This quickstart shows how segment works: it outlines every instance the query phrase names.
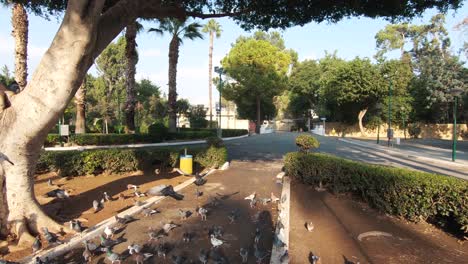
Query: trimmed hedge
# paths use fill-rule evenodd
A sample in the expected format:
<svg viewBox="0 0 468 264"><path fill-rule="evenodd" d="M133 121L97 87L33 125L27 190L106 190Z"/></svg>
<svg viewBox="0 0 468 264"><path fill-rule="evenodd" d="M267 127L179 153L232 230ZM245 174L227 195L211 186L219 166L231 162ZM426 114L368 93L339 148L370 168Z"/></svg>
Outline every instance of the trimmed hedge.
<svg viewBox="0 0 468 264"><path fill-rule="evenodd" d="M88 145L115 145L126 144L149 143L158 143L167 140L187 140L204 139L216 136L217 134L216 129L193 129L181 128L180 132L159 134L80 134L70 135L69 142L75 145L85 146ZM234 137L248 134L248 130L238 129L223 129L223 137ZM60 141L60 138L58 134L49 134L44 144L46 147L58 145ZM152 130L158 130L155 126Z"/></svg>
<svg viewBox="0 0 468 264"><path fill-rule="evenodd" d="M457 178L422 172L405 169L365 164L323 154L294 152L286 154L285 161L285 168L288 175L305 183L315 185L321 183L335 193L351 193L358 196L375 208L387 213L404 217L409 220L416 221L422 219L435 223L452 231L459 236L463 231L468 234L468 182Z"/></svg>
<svg viewBox="0 0 468 264"><path fill-rule="evenodd" d="M298 147L304 152L308 152L311 149L315 149L319 147L320 145L319 141L314 137L310 135L306 134L302 134L297 137L296 136L295 142Z"/></svg>
<svg viewBox="0 0 468 264"><path fill-rule="evenodd" d="M51 151L41 153L37 166L37 171L40 173L54 171L58 172L60 176L74 176L90 174L98 174L104 171L111 173L129 172L144 168L146 166L153 164L160 164L167 166L175 167L179 160L179 156L184 152L184 148L154 148L152 149L112 149L84 151ZM227 159L227 153L225 148L208 147L188 148L188 152L194 156L194 161L203 167L217 167L222 165Z"/></svg>

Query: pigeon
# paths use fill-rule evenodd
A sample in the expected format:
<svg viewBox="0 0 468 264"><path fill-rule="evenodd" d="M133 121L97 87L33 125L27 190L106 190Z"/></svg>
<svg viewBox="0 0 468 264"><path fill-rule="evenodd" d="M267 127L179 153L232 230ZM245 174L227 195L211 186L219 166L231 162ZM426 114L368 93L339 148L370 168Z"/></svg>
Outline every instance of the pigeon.
<svg viewBox="0 0 468 264"><path fill-rule="evenodd" d="M271 198L260 198L259 200L261 201L263 205L265 205L270 202L271 202Z"/></svg>
<svg viewBox="0 0 468 264"><path fill-rule="evenodd" d="M149 236L149 241L152 242L150 241L158 240L158 239L163 237L164 236L164 232L161 228L161 231L157 231L155 230L151 227L150 226L148 234Z"/></svg>
<svg viewBox="0 0 468 264"><path fill-rule="evenodd" d="M171 258L173 263L176 264L181 264L185 262L186 258L183 256L179 255L175 256L177 255L172 255Z"/></svg>
<svg viewBox="0 0 468 264"><path fill-rule="evenodd" d="M142 249L142 247L140 245L132 243L133 244L131 244L127 247L129 251L129 254L132 255L135 253L140 253Z"/></svg>
<svg viewBox="0 0 468 264"><path fill-rule="evenodd" d="M82 223L78 220L71 220L70 223L70 228L75 231L80 233L83 232L84 228L81 224Z"/></svg>
<svg viewBox="0 0 468 264"><path fill-rule="evenodd" d="M108 260L110 260L112 264L117 263L121 264L121 259L120 261L121 256L119 254L112 252L112 250L108 248L107 248L106 252L106 256Z"/></svg>
<svg viewBox="0 0 468 264"><path fill-rule="evenodd" d="M182 236L183 243L184 242L186 242L187 243L191 241L192 235L191 233L185 232L184 232Z"/></svg>
<svg viewBox="0 0 468 264"><path fill-rule="evenodd" d="M0 264L19 264L19 262L14 262L6 260L0 259Z"/></svg>
<svg viewBox="0 0 468 264"><path fill-rule="evenodd" d="M112 201L113 199L106 193L108 192L103 192L104 200L108 202Z"/></svg>
<svg viewBox="0 0 468 264"><path fill-rule="evenodd" d="M157 213L160 213L160 211L156 209L147 208L143 208L142 212L140 213L142 214L146 217L150 216Z"/></svg>
<svg viewBox="0 0 468 264"><path fill-rule="evenodd" d="M175 224L174 224L172 222L164 224L162 228L165 233L167 234L173 229L179 226Z"/></svg>
<svg viewBox="0 0 468 264"><path fill-rule="evenodd" d="M53 185L52 180L50 177L48 180L48 186L54 186L54 183Z"/></svg>
<svg viewBox="0 0 468 264"><path fill-rule="evenodd" d="M258 264L262 263L265 258L270 254L264 250L260 249L257 244L254 244L254 255L256 259Z"/></svg>
<svg viewBox="0 0 468 264"><path fill-rule="evenodd" d="M212 255L213 263L216 264L227 264L228 262L224 255L219 251L215 249L213 249Z"/></svg>
<svg viewBox="0 0 468 264"><path fill-rule="evenodd" d="M11 164L12 165L14 165L14 163L10 160L9 159L6 155L0 152L0 162L5 161Z"/></svg>
<svg viewBox="0 0 468 264"><path fill-rule="evenodd" d="M276 197L272 191L271 194L271 198L270 196L271 202L275 203L279 201L279 198L277 196Z"/></svg>
<svg viewBox="0 0 468 264"><path fill-rule="evenodd" d="M224 241L220 239L216 238L217 237L213 234L212 233L210 240L211 243L214 248L216 248L222 245L223 245Z"/></svg>
<svg viewBox="0 0 468 264"><path fill-rule="evenodd" d="M35 264L47 264L47 262L42 261L40 257L36 257L35 260Z"/></svg>
<svg viewBox="0 0 468 264"><path fill-rule="evenodd" d="M220 204L220 200L216 197L211 197L210 200L209 204L211 205L209 206L215 207L219 205Z"/></svg>
<svg viewBox="0 0 468 264"><path fill-rule="evenodd" d="M197 173L195 177L196 177L196 181L195 179L194 183L196 186L200 186L204 185L207 181L207 180Z"/></svg>
<svg viewBox="0 0 468 264"><path fill-rule="evenodd" d="M119 238L116 240L109 239L104 237L105 236L99 235L100 239L101 243L100 243L102 247L107 248L111 248L116 245L122 242L123 242L122 238Z"/></svg>
<svg viewBox="0 0 468 264"><path fill-rule="evenodd" d="M85 262L86 263L90 262L92 259L93 255L92 251L88 248L87 244L85 244L85 248L82 254L83 258L84 258Z"/></svg>
<svg viewBox="0 0 468 264"><path fill-rule="evenodd" d="M255 208L257 200L255 199L257 198L252 198L254 199L251 199L249 204L250 208Z"/></svg>
<svg viewBox="0 0 468 264"><path fill-rule="evenodd" d="M58 240L56 236L53 234L49 232L47 227L43 227L42 230L44 234L44 237L49 244L54 243L62 244L62 242Z"/></svg>
<svg viewBox="0 0 468 264"><path fill-rule="evenodd" d="M191 211L186 210L178 209L178 212L181 217L181 220L185 220L192 214Z"/></svg>
<svg viewBox="0 0 468 264"><path fill-rule="evenodd" d="M141 192L137 190L135 190L134 194L135 196L140 198L141 197L145 197L146 195L146 194Z"/></svg>
<svg viewBox="0 0 468 264"><path fill-rule="evenodd" d="M36 236L36 238L32 245L33 253L34 253L42 248L42 244L40 238L40 236Z"/></svg>
<svg viewBox="0 0 468 264"><path fill-rule="evenodd" d="M198 209L198 213L201 217L202 222L203 221L206 221L207 220L207 216L208 210L202 207L201 207L199 208Z"/></svg>
<svg viewBox="0 0 468 264"><path fill-rule="evenodd" d="M280 263L289 263L289 255L288 250L285 250L285 251L281 257L280 258Z"/></svg>
<svg viewBox="0 0 468 264"><path fill-rule="evenodd" d="M316 264L320 258L321 257L314 255L311 251L309 254L309 260L311 264Z"/></svg>
<svg viewBox="0 0 468 264"><path fill-rule="evenodd" d="M177 200L181 200L185 197L183 195L176 192L174 190L172 185L159 185L149 189L146 193L149 195L156 196L169 196Z"/></svg>
<svg viewBox="0 0 468 264"><path fill-rule="evenodd" d="M117 216L119 215L115 215L114 217L117 222L124 225L134 221L136 220L138 220L129 215L125 215L122 217Z"/></svg>
<svg viewBox="0 0 468 264"><path fill-rule="evenodd" d="M306 222L305 225L306 229L310 232L312 232L314 228L314 226L312 222L310 221L311 222Z"/></svg>
<svg viewBox="0 0 468 264"><path fill-rule="evenodd" d="M246 200L252 200L256 198L256 192L255 192L250 195L244 198Z"/></svg>
<svg viewBox="0 0 468 264"><path fill-rule="evenodd" d="M240 213L239 209L234 209L236 210L233 210L228 214L228 218L230 222L230 224L234 223L240 215Z"/></svg>
<svg viewBox="0 0 468 264"><path fill-rule="evenodd" d="M61 189L56 189L51 191L50 191L46 193L46 196L49 197L56 197L60 199L69 198L69 194L68 191Z"/></svg>
<svg viewBox="0 0 468 264"><path fill-rule="evenodd" d="M109 239L109 237L111 237L111 239L116 231L116 228L114 227L110 227L109 225L107 226L106 226L104 230L104 234L105 234L107 239Z"/></svg>
<svg viewBox="0 0 468 264"><path fill-rule="evenodd" d="M209 259L209 251L204 249L201 249L199 253L199 261L203 264L207 264Z"/></svg>
<svg viewBox="0 0 468 264"><path fill-rule="evenodd" d="M158 168L154 170L155 174L158 175L160 174L160 168L159 170Z"/></svg>
<svg viewBox="0 0 468 264"><path fill-rule="evenodd" d="M93 252L98 248L98 244L97 246L94 242L88 242L90 241L86 240L84 241L83 242L83 243L87 249L88 248L91 252Z"/></svg>
<svg viewBox="0 0 468 264"><path fill-rule="evenodd" d="M167 245L162 243L157 247L157 253L158 257L163 257L165 260L166 256L168 250L167 249Z"/></svg>
<svg viewBox="0 0 468 264"><path fill-rule="evenodd" d="M224 233L224 231L222 227L220 226L212 226L212 228L211 228L208 233L210 238L212 234L213 235L216 237L222 237Z"/></svg>
<svg viewBox="0 0 468 264"><path fill-rule="evenodd" d="M127 189L134 189L136 191L139 187L139 186L131 184L128 184L127 187Z"/></svg>
<svg viewBox="0 0 468 264"><path fill-rule="evenodd" d="M200 197L204 194L203 193L201 190L200 192L198 188L196 188L195 195L198 199Z"/></svg>
<svg viewBox="0 0 468 264"><path fill-rule="evenodd" d="M145 253L137 252L139 253L135 253L132 255L134 260L135 260L136 264L143 264L145 260L146 260L153 256L153 254L149 253Z"/></svg>
<svg viewBox="0 0 468 264"><path fill-rule="evenodd" d="M241 248L240 249L240 255L242 259L242 263L247 263L248 259L248 253L249 255L248 249L247 249L243 247Z"/></svg>
<svg viewBox="0 0 468 264"><path fill-rule="evenodd" d="M102 209L103 209L103 203L96 200L93 200L93 205L94 211L95 213Z"/></svg>
<svg viewBox="0 0 468 264"><path fill-rule="evenodd" d="M254 240L254 243L257 244L259 243L261 237L261 233L259 228L256 228Z"/></svg>

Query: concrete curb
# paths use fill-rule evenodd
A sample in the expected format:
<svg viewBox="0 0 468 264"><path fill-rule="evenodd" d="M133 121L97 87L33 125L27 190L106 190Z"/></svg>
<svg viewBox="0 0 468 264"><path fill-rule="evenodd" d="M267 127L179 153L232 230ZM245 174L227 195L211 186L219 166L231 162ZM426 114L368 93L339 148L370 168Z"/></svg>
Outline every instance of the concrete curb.
<svg viewBox="0 0 468 264"><path fill-rule="evenodd" d="M52 259L59 256L64 254L69 251L81 245L84 240L90 240L102 234L106 226L115 224L116 222L115 217L111 217L106 219L92 227L90 227L83 232L75 235L69 240L58 246L45 250L46 251L41 250L36 254L25 258L20 261L20 263L29 264L34 264L36 263L34 259L37 257L43 259L46 257ZM152 206L160 202L166 198L165 196L155 196L149 198L143 202L143 204L139 206L134 206L122 212L117 214L120 218L126 215L135 215L141 212L144 208ZM191 178L180 184L174 187L174 191L178 192L190 185L195 181L195 177L191 177ZM202 177L205 177L217 171L216 169L212 169Z"/></svg>
<svg viewBox="0 0 468 264"><path fill-rule="evenodd" d="M281 260L282 256L288 254L289 244L289 230L290 218L289 220L290 212L290 179L288 176L284 176L282 182L283 186L280 200L278 203L279 214L274 237L273 245L271 253L270 264L285 264L289 263L289 256L282 261Z"/></svg>
<svg viewBox="0 0 468 264"><path fill-rule="evenodd" d="M176 146L187 145L191 145L204 144L207 142L204 140L198 140L194 141L173 142L163 143L159 143L137 144L113 145L93 146L82 146L60 147L47 147L43 149L46 151L75 151L73 150L81 151L90 150L105 149L124 148L122 149L131 148L135 148L158 147ZM243 136L222 138L225 141L229 141L244 138L249 136L248 134Z"/></svg>
<svg viewBox="0 0 468 264"><path fill-rule="evenodd" d="M417 156L404 150L398 150L387 149L383 147L376 145L372 145L368 143L364 142L359 142L355 140L348 139L338 138L339 141L342 141L351 144L358 145L363 147L382 150L383 151L390 154L394 154L401 155L406 157L411 158L428 161L430 162L444 164L450 166L460 167L464 168L468 168L468 164L457 162L448 161L444 160L431 158L422 156Z"/></svg>

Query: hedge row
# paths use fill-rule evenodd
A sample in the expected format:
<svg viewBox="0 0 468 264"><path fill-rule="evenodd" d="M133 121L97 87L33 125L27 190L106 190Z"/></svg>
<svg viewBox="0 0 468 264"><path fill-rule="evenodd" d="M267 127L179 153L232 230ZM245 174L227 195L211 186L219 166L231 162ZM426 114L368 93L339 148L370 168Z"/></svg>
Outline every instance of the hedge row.
<svg viewBox="0 0 468 264"><path fill-rule="evenodd" d="M179 160L179 156L184 152L183 148L154 148L152 149L114 149L83 151L51 151L42 153L37 164L37 171L40 173L54 171L58 172L60 176L73 176L93 174L98 174L105 171L110 173L129 172L144 168L152 164L160 164L164 166L176 167ZM220 167L227 159L227 150L223 147L218 148L210 145L210 147L201 147L188 149L188 153L194 155L194 162L202 167Z"/></svg>
<svg viewBox="0 0 468 264"><path fill-rule="evenodd" d="M172 133L168 133L164 135L138 134L75 134L70 136L69 142L75 145L85 146L86 145L114 145L125 144L148 143L158 143L167 140L185 140L204 139L218 135L217 134L216 129L181 129L180 132ZM248 134L248 131L243 129L223 129L223 137L234 137ZM44 144L46 147L58 145L60 142L60 138L58 134L49 134Z"/></svg>
<svg viewBox="0 0 468 264"><path fill-rule="evenodd" d="M357 162L322 154L293 152L286 155L285 160L285 168L288 175L308 184L317 185L321 183L335 193L352 193L358 196L373 207L390 214L401 216L413 221L424 219L446 228L458 235L468 232L468 181L451 177L404 169L373 165Z"/></svg>

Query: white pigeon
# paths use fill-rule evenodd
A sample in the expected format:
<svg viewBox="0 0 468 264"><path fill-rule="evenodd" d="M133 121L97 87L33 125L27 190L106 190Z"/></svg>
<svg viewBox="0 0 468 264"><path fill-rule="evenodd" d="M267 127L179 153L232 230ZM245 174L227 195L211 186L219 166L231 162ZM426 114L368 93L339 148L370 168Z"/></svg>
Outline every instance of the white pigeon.
<svg viewBox="0 0 468 264"><path fill-rule="evenodd" d="M136 244L133 244L133 243L127 247L129 251L129 254L132 255L135 253L140 253L142 248L140 245Z"/></svg>
<svg viewBox="0 0 468 264"><path fill-rule="evenodd" d="M252 200L256 198L256 192L255 192L250 195L244 198L246 200Z"/></svg>
<svg viewBox="0 0 468 264"><path fill-rule="evenodd" d="M211 243L215 248L220 246L225 242L221 240L217 238L216 238L214 234L212 234L211 237L210 242L211 240Z"/></svg>
<svg viewBox="0 0 468 264"><path fill-rule="evenodd" d="M104 230L104 232L106 236L106 237L108 240L110 236L111 238L114 234L116 230L114 227L106 226Z"/></svg>
<svg viewBox="0 0 468 264"><path fill-rule="evenodd" d="M274 203L279 201L279 198L277 196L276 197L272 191L271 194L271 202L273 202Z"/></svg>
<svg viewBox="0 0 468 264"><path fill-rule="evenodd" d="M314 226L312 222L310 221L311 222L306 222L305 225L306 229L310 232L312 232L314 228Z"/></svg>

